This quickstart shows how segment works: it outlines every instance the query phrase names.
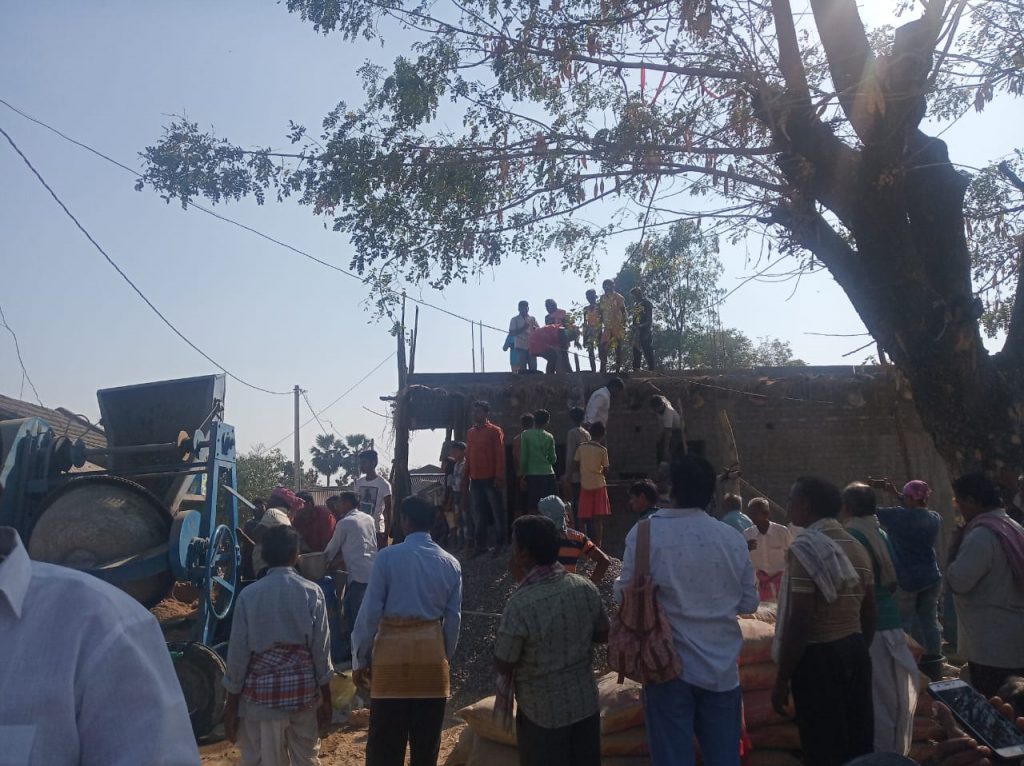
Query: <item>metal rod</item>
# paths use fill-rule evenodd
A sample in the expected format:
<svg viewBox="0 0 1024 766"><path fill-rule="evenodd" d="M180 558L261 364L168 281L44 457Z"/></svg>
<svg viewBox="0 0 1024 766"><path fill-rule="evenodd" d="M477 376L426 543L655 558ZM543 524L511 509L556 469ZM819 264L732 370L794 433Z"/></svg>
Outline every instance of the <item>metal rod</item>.
<svg viewBox="0 0 1024 766"><path fill-rule="evenodd" d="M476 371L476 347L475 328L475 324L471 320L470 324L471 330L471 342L472 364L472 370L474 374Z"/></svg>
<svg viewBox="0 0 1024 766"><path fill-rule="evenodd" d="M480 354L481 372L485 372L485 357L483 337L483 323L480 319L478 338L480 350Z"/></svg>

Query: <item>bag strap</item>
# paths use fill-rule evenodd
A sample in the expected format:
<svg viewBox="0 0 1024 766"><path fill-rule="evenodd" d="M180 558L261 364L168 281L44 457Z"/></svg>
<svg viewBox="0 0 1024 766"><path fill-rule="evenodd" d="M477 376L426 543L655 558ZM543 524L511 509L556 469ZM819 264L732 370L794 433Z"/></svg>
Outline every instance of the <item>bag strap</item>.
<svg viewBox="0 0 1024 766"><path fill-rule="evenodd" d="M638 528L636 558L636 570L637 576L647 578L650 574L650 518L639 521Z"/></svg>

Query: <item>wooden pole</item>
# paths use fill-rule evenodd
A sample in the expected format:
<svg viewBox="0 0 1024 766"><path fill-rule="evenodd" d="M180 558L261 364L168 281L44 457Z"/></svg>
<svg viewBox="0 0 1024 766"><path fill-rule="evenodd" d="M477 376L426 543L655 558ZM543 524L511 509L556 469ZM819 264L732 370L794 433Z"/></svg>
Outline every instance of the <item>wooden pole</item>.
<svg viewBox="0 0 1024 766"><path fill-rule="evenodd" d="M476 348L475 327L475 323L470 322L471 334L471 342L472 364L472 370L474 374L476 371Z"/></svg>
<svg viewBox="0 0 1024 766"><path fill-rule="evenodd" d="M418 304L415 309L414 318L414 326L411 338L411 345L409 363L409 375L413 374L415 370L415 365L418 336L418 328L419 308Z"/></svg>
<svg viewBox="0 0 1024 766"><path fill-rule="evenodd" d="M398 381L399 395L405 389L407 384L408 368L406 360L406 340L405 307L406 303L404 291L403 294L400 326L397 336L397 353Z"/></svg>

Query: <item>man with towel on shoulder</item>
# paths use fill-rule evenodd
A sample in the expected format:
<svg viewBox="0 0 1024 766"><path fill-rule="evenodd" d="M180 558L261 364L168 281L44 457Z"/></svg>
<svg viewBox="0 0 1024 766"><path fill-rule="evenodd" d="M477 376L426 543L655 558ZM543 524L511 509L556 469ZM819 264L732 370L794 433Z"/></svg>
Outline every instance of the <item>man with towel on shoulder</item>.
<svg viewBox="0 0 1024 766"><path fill-rule="evenodd" d="M817 477L799 477L790 490L790 518L805 531L791 543L781 589L773 657L779 668L771 699L774 710L787 717L787 702L792 694L805 762L817 766L841 766L859 755L874 752L872 676L869 648L874 636L876 620L871 561L864 547L845 531L838 520L842 504L839 488Z"/></svg>
<svg viewBox="0 0 1024 766"><path fill-rule="evenodd" d="M378 552L352 636L353 677L357 687L370 689L370 716L366 755L366 766L403 766L408 743L411 766L436 766L447 697L450 692L448 662L457 647L461 618L462 582L460 563L432 540L429 531L435 520L436 509L421 499L410 496L400 506L405 540Z"/></svg>

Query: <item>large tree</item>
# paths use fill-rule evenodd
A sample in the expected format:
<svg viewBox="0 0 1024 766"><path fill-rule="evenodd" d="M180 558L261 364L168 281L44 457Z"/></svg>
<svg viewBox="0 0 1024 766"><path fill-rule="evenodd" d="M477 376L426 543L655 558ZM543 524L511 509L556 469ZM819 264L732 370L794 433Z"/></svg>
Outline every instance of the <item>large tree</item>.
<svg viewBox="0 0 1024 766"><path fill-rule="evenodd" d="M293 125L294 154L243 149L178 119L158 144L146 150L146 181L171 198L295 195L352 238L355 269L379 276L385 290L401 277L441 286L506 259L541 258L557 248L570 266L584 266L607 233L632 228L643 232L679 219L698 219L728 238L762 226L778 241L777 252L829 269L880 346L910 381L919 413L952 471L1016 469L1022 462L1024 301L1018 300L1022 195L1013 185L1020 157L974 174L954 164L940 135L946 124L1000 96L1015 97L1024 92L1024 0L879 0L870 5L904 11L902 26L868 28L854 0L810 0L808 15L785 0L288 0L287 6L325 34L414 43L388 70L369 62L360 70L367 99L358 108L341 104L325 118L319 141ZM990 329L1006 332L1002 351L991 355L983 347L981 319L987 309Z"/></svg>

